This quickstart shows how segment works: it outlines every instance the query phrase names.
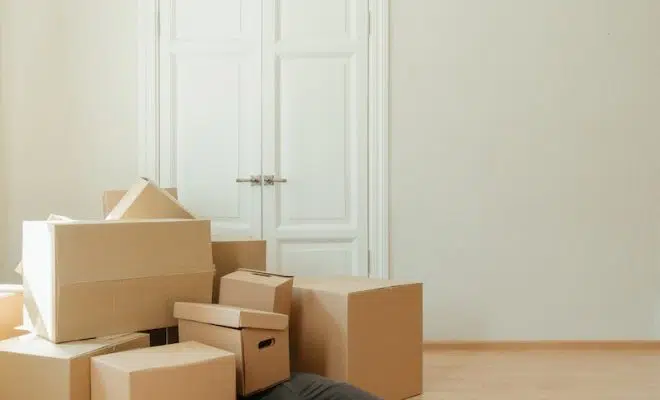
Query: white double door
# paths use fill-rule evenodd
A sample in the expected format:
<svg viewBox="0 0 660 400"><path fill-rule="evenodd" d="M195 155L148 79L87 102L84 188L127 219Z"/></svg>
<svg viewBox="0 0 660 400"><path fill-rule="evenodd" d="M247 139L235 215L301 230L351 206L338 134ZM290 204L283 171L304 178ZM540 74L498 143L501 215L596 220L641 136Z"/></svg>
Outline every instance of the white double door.
<svg viewBox="0 0 660 400"><path fill-rule="evenodd" d="M268 270L305 275L368 274L368 75L369 13L368 0L160 0L159 86L160 184L177 186L182 201L196 214L213 220L213 233L216 238L250 237L268 240Z"/></svg>

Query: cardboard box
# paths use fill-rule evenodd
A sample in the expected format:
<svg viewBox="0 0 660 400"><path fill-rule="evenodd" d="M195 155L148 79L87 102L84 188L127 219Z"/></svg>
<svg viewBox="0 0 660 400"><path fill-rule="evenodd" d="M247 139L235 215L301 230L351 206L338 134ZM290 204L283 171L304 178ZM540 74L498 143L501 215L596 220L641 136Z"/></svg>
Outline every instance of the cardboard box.
<svg viewBox="0 0 660 400"><path fill-rule="evenodd" d="M237 389L239 395L245 396L265 390L288 379L290 375L288 317L285 315L212 304L176 303L174 313L175 317L179 318L179 335L181 341L195 341L229 351L236 355Z"/></svg>
<svg viewBox="0 0 660 400"><path fill-rule="evenodd" d="M297 277L294 282L294 290L291 317L291 337L292 371L314 373L336 380L345 381L386 400L409 398L422 393L422 358L423 324L422 284L353 277L341 278L309 279Z"/></svg>
<svg viewBox="0 0 660 400"><path fill-rule="evenodd" d="M258 271L241 269L221 278L219 294L219 304L290 315L291 302L293 282L293 277Z"/></svg>
<svg viewBox="0 0 660 400"><path fill-rule="evenodd" d="M93 357L91 364L91 392L93 400L236 400L235 358L232 353L198 343L189 342Z"/></svg>
<svg viewBox="0 0 660 400"><path fill-rule="evenodd" d="M266 254L267 246L265 240L244 239L246 240L220 241L213 241L212 245L213 261L216 271L214 283L213 302L218 304L219 298L219 293L220 279L224 276L243 268L260 271L266 271Z"/></svg>
<svg viewBox="0 0 660 400"><path fill-rule="evenodd" d="M22 285L0 285L0 340L3 340L24 334L26 331L17 328L23 324L23 315L22 311L23 307L23 289Z"/></svg>
<svg viewBox="0 0 660 400"><path fill-rule="evenodd" d="M212 265L210 243L210 222L205 220L147 220L137 221L123 220L119 221L44 221L24 223L23 256L26 318L35 333L57 343L128 332L135 332L177 325L172 313L175 301L211 302L214 269Z"/></svg>
<svg viewBox="0 0 660 400"><path fill-rule="evenodd" d="M90 400L90 358L94 356L148 346L148 336L144 334L129 334L78 342L72 342L58 345L33 335L26 335L0 342L0 400Z"/></svg>
<svg viewBox="0 0 660 400"><path fill-rule="evenodd" d="M102 199L103 213L103 217L106 218L111 211L115 208L120 201L126 194L128 190L110 190L104 192ZM178 192L176 188L164 188L163 190L170 194L173 198L178 199Z"/></svg>
<svg viewBox="0 0 660 400"><path fill-rule="evenodd" d="M226 239L213 241L212 246L213 262L216 269L213 290L213 302L218 303L219 286L221 277L242 268L247 268L260 271L266 271L266 241L246 238L244 239ZM157 193L152 182L148 189L152 194L150 199L148 195L141 198L143 212L141 214L143 218L163 218L168 216L158 214L162 208L153 205L154 197L171 205L169 200L162 200L167 197ZM103 199L104 214L106 218L128 192L127 190L113 190L104 192ZM178 192L176 188L161 189L175 199L178 199ZM138 188L150 185L144 178L137 184ZM192 216L183 218L192 218ZM179 207L178 203L175 208Z"/></svg>
<svg viewBox="0 0 660 400"><path fill-rule="evenodd" d="M106 215L106 220L132 219L191 219L195 218L179 201L166 191L160 188L154 183L149 180L142 178L136 184L131 187L112 210Z"/></svg>

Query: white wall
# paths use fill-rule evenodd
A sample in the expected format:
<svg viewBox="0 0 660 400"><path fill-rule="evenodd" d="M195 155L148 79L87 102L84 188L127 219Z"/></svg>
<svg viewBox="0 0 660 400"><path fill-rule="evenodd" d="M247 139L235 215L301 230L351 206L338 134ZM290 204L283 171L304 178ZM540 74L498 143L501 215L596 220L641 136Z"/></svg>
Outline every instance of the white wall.
<svg viewBox="0 0 660 400"><path fill-rule="evenodd" d="M426 334L428 339L507 340L564 339L660 339L660 92L660 2L649 0L497 0L393 0L392 23L392 249L394 277L421 279L426 282Z"/></svg>
<svg viewBox="0 0 660 400"><path fill-rule="evenodd" d="M392 252L394 277L425 280L427 339L660 339L660 285L658 228L660 221L660 112L660 48L658 44L660 3L653 0L392 0L393 45L392 52ZM43 217L52 212L84 218L100 215L100 193L104 188L128 186L136 173L136 0L2 0L2 69L3 127L10 149L7 198L10 220L0 233L10 236L6 269L0 272L0 279L15 279L10 270L20 253L20 220Z"/></svg>
<svg viewBox="0 0 660 400"><path fill-rule="evenodd" d="M2 233L8 236L7 256L1 259L6 267L0 271L0 281L16 279L11 269L20 256L21 221L25 219L42 219L50 213L58 213L80 218L92 218L101 216L101 194L104 189L125 187L132 183L137 174L136 99L136 38L137 1L133 0L28 0L3 0L1 13L3 22L1 51L2 67L3 130L10 153L7 162L7 206L10 218Z"/></svg>

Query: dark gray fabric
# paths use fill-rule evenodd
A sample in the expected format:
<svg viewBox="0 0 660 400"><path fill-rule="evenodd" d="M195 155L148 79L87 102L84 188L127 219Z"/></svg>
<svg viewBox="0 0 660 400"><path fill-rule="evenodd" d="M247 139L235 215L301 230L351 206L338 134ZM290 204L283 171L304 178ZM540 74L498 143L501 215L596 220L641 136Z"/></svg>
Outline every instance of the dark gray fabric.
<svg viewBox="0 0 660 400"><path fill-rule="evenodd" d="M249 398L249 400L381 400L381 399L346 383L337 382L317 375L296 373L292 375L291 379L263 393L258 394Z"/></svg>

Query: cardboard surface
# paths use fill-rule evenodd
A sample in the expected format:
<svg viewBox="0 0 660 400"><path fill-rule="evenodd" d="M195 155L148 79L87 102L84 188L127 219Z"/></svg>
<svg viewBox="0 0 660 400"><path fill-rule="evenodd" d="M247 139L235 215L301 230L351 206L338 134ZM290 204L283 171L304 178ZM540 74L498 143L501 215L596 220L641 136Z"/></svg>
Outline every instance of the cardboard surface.
<svg viewBox="0 0 660 400"><path fill-rule="evenodd" d="M287 330L289 317L286 315L236 307L213 304L204 304L179 302L175 304L174 313L175 318L188 320L221 326L237 329L246 328L252 328L272 330Z"/></svg>
<svg viewBox="0 0 660 400"><path fill-rule="evenodd" d="M0 341L25 334L27 332L17 327L23 326L23 289L22 285L0 285Z"/></svg>
<svg viewBox="0 0 660 400"><path fill-rule="evenodd" d="M47 221L72 221L72 219L64 216L54 214L50 214L47 219ZM22 260L15 268L14 270L17 274L22 275L22 268L23 270L22 264Z"/></svg>
<svg viewBox="0 0 660 400"><path fill-rule="evenodd" d="M232 400L236 398L235 356L229 352L195 342L187 342L176 344L93 357L91 364L91 391L93 400L181 400L185 399L196 400Z"/></svg>
<svg viewBox="0 0 660 400"><path fill-rule="evenodd" d="M218 304L219 296L220 279L224 276L243 268L261 271L266 271L266 254L267 248L266 241L262 240L244 239L246 240L232 240L220 241L214 240L212 244L213 261L216 271L214 283L213 302Z"/></svg>
<svg viewBox="0 0 660 400"><path fill-rule="evenodd" d="M90 400L90 358L94 356L149 346L148 336L144 334L129 334L78 342L73 342L57 345L35 335L27 335L0 342L0 400Z"/></svg>
<svg viewBox="0 0 660 400"><path fill-rule="evenodd" d="M290 320L292 371L314 373L333 379L348 382L386 400L403 399L415 396L422 392L422 359L423 323L422 284L370 279L366 278L349 277L345 278L306 279L296 278L294 282L292 311Z"/></svg>
<svg viewBox="0 0 660 400"><path fill-rule="evenodd" d="M64 342L128 332L135 332L177 325L172 313L175 301L186 301L207 303L211 301L213 274L210 246L210 222L203 220L145 220L139 221L123 220L119 221L44 221L24 223L23 256L26 320L36 333L54 342Z"/></svg>
<svg viewBox="0 0 660 400"><path fill-rule="evenodd" d="M126 194L128 190L108 190L103 193L102 203L103 209L103 217L106 218L109 213L115 208L120 201ZM176 188L163 188L163 190L170 194L173 198L178 199L178 192Z"/></svg>
<svg viewBox="0 0 660 400"><path fill-rule="evenodd" d="M290 276L281 275L259 271L242 269L225 276L221 278L219 294L219 303L221 304L289 315L290 313L293 282L293 278Z"/></svg>
<svg viewBox="0 0 660 400"><path fill-rule="evenodd" d="M234 353L236 357L235 365L237 385L237 392L242 396L247 396L267 389L290 378L289 340L289 330L270 330L246 328L242 329L235 329L181 319L179 323L179 333L181 341L196 341Z"/></svg>
<svg viewBox="0 0 660 400"><path fill-rule="evenodd" d="M161 189L154 183L146 179L140 179L137 183L132 186L109 213L106 217L107 220L130 219L149 219L156 218L191 219L195 218L178 200L165 190Z"/></svg>

